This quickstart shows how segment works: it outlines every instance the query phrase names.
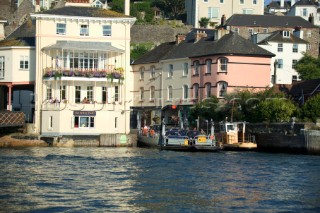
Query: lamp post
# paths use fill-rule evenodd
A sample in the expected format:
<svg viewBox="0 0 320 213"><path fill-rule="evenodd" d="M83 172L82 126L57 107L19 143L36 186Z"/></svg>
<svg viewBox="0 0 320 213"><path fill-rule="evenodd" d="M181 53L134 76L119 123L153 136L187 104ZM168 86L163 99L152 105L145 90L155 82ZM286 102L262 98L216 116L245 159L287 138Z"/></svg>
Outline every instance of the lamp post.
<svg viewBox="0 0 320 213"><path fill-rule="evenodd" d="M277 82L277 69L278 61L279 60L275 59L274 64L274 82L272 83L276 84Z"/></svg>

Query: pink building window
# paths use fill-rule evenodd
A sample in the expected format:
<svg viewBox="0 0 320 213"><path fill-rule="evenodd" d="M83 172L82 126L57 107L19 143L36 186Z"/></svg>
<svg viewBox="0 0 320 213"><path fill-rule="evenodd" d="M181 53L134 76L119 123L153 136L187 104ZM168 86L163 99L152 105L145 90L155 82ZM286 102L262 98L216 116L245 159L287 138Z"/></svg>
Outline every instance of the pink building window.
<svg viewBox="0 0 320 213"><path fill-rule="evenodd" d="M211 74L211 67L212 61L213 60L209 59L207 60L206 61L206 74Z"/></svg>
<svg viewBox="0 0 320 213"><path fill-rule="evenodd" d="M194 65L193 69L194 67L194 73L192 74L197 75L199 75L200 66L199 65L199 61L194 61L193 67Z"/></svg>
<svg viewBox="0 0 320 213"><path fill-rule="evenodd" d="M228 59L226 58L219 58L218 60L218 64L219 68L218 72L227 72Z"/></svg>
<svg viewBox="0 0 320 213"><path fill-rule="evenodd" d="M199 85L198 84L194 84L193 87L193 98L197 100L198 100L199 96Z"/></svg>
<svg viewBox="0 0 320 213"><path fill-rule="evenodd" d="M227 93L227 82L218 82L217 85L218 94L217 97L220 98L224 98Z"/></svg>

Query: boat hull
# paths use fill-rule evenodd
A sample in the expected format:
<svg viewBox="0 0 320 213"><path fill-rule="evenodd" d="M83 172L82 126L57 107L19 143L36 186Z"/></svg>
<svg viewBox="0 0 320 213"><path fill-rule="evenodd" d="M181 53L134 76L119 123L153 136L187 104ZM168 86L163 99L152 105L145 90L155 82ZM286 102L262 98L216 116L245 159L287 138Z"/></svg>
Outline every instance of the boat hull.
<svg viewBox="0 0 320 213"><path fill-rule="evenodd" d="M257 144L255 143L249 142L246 142L242 143L226 144L223 145L223 150L230 151L252 151L257 150Z"/></svg>

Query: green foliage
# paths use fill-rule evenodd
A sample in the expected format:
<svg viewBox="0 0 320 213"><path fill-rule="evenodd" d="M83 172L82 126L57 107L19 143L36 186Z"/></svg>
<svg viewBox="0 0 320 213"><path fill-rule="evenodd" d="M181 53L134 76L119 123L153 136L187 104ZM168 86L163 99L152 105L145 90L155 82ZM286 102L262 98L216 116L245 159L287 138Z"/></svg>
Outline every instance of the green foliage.
<svg viewBox="0 0 320 213"><path fill-rule="evenodd" d="M305 54L298 62L296 66L296 69L299 74L301 79L304 80L316 79L320 78L320 58L315 58L309 55Z"/></svg>
<svg viewBox="0 0 320 213"><path fill-rule="evenodd" d="M263 101L259 103L257 109L259 110L262 121L277 122L289 121L293 115L296 110L297 110L295 105L288 99L282 98L271 98Z"/></svg>
<svg viewBox="0 0 320 213"><path fill-rule="evenodd" d="M210 19L205 17L202 17L199 22L200 26L200 27L207 28L207 27L209 23Z"/></svg>
<svg viewBox="0 0 320 213"><path fill-rule="evenodd" d="M142 56L146 53L151 50L152 46L151 46L148 44L142 44L134 46L131 50L131 60L136 60Z"/></svg>
<svg viewBox="0 0 320 213"><path fill-rule="evenodd" d="M301 116L306 119L310 119L315 122L317 118L320 118L320 94L315 95L317 96L312 97L306 101L306 102L303 106L301 110Z"/></svg>
<svg viewBox="0 0 320 213"><path fill-rule="evenodd" d="M198 115L200 118L207 119L211 119L216 120L220 119L219 114L220 107L219 100L215 97L211 97L207 99L200 102L196 104L190 108L189 120L192 121L198 118Z"/></svg>
<svg viewBox="0 0 320 213"><path fill-rule="evenodd" d="M164 12L166 17L168 17L172 19L176 19L178 18L185 13L185 0L154 0L152 6L156 6L157 7Z"/></svg>
<svg viewBox="0 0 320 213"><path fill-rule="evenodd" d="M112 5L112 9L111 7L112 10L120 13L124 13L124 0L113 0L111 5ZM109 1L108 3L110 3Z"/></svg>

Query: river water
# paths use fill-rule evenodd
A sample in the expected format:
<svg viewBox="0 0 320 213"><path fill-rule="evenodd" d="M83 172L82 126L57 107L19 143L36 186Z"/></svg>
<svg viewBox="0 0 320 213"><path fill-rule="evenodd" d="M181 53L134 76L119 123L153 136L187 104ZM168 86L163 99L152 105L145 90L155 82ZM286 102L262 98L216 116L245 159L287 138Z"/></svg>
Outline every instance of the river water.
<svg viewBox="0 0 320 213"><path fill-rule="evenodd" d="M0 212L202 212L320 212L320 156L264 153L252 152L191 153L139 148L101 148L97 147L83 148L34 147L30 148L6 148L0 149Z"/></svg>

